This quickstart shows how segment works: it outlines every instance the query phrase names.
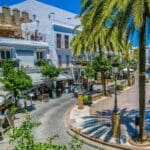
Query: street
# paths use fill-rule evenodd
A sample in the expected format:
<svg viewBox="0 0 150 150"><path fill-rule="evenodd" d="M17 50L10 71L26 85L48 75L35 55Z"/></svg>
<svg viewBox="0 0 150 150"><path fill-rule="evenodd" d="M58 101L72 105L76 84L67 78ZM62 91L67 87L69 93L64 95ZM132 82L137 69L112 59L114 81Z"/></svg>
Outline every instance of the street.
<svg viewBox="0 0 150 150"><path fill-rule="evenodd" d="M68 145L71 140L72 137L68 135L67 130L64 123L64 119L66 111L73 105L76 103L76 100L73 96L72 98L72 94L68 94L70 95L64 95L60 98L56 99L51 99L48 103L42 102L37 102L36 107L36 109L31 112L32 119L38 122L41 122L41 125L38 127L34 129L34 134L36 139L42 141L49 137L51 137L54 135L58 134L60 136L54 141L57 143L62 144L66 144ZM82 150L94 150L96 149L84 144L82 148Z"/></svg>

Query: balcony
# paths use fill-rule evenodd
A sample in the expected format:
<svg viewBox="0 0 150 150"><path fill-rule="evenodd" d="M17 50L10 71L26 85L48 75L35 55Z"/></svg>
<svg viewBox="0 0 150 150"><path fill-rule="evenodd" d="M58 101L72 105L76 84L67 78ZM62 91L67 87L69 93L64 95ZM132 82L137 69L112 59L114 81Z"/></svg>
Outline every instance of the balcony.
<svg viewBox="0 0 150 150"><path fill-rule="evenodd" d="M49 62L47 59L35 59L34 61L34 65L36 66L40 66L39 67Z"/></svg>
<svg viewBox="0 0 150 150"><path fill-rule="evenodd" d="M10 59L9 60L1 59L0 60L0 68L2 68L3 64L7 62L10 63L11 63L15 66L13 67L19 67L20 61L19 59L14 60Z"/></svg>

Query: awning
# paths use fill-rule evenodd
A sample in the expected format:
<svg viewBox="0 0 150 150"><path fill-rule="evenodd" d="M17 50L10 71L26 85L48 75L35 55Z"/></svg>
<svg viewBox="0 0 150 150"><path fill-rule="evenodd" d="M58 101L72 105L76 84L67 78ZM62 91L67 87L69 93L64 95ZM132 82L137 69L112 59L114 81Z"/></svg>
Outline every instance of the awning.
<svg viewBox="0 0 150 150"><path fill-rule="evenodd" d="M74 77L72 75L68 74L64 74L65 77L70 80L74 79Z"/></svg>
<svg viewBox="0 0 150 150"><path fill-rule="evenodd" d="M56 79L56 81L62 81L67 80L67 77L65 75L61 74L59 74L59 75Z"/></svg>
<svg viewBox="0 0 150 150"><path fill-rule="evenodd" d="M46 80L42 75L41 73L31 73L28 75L30 75L32 79L32 83L33 85L37 85L42 84L46 82ZM59 75L56 79L56 81L61 81L70 80L74 79L73 76L72 76L68 74L59 74Z"/></svg>
<svg viewBox="0 0 150 150"><path fill-rule="evenodd" d="M6 47L11 46L11 47L14 46L12 47L17 46L24 46L31 47L42 48L46 49L50 47L49 46L48 43L44 42L35 41L29 40L18 39L10 38L6 38L0 37L0 45L3 46L8 46Z"/></svg>
<svg viewBox="0 0 150 150"><path fill-rule="evenodd" d="M58 81L70 80L74 79L74 77L68 74L59 74L59 76L55 79Z"/></svg>
<svg viewBox="0 0 150 150"><path fill-rule="evenodd" d="M43 84L45 79L43 78L41 73L32 73L28 75L30 76L32 80L32 84L35 85Z"/></svg>

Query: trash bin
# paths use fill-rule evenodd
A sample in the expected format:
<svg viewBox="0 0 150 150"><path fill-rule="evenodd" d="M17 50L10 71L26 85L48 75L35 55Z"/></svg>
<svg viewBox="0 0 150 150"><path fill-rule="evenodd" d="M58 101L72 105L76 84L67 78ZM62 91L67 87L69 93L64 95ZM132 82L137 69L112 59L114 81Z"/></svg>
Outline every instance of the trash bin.
<svg viewBox="0 0 150 150"><path fill-rule="evenodd" d="M21 109L25 108L25 100L23 99L19 99L18 102L18 107Z"/></svg>
<svg viewBox="0 0 150 150"><path fill-rule="evenodd" d="M56 98L57 96L56 89L52 89L52 98Z"/></svg>
<svg viewBox="0 0 150 150"><path fill-rule="evenodd" d="M25 97L23 95L19 95L18 98L18 104L17 104L20 109L26 108L25 107Z"/></svg>

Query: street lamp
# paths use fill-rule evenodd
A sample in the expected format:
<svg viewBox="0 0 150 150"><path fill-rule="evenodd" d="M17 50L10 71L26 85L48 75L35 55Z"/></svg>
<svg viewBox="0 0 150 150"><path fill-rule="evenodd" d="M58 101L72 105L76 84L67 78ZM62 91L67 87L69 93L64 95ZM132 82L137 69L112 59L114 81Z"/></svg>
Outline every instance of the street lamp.
<svg viewBox="0 0 150 150"><path fill-rule="evenodd" d="M115 137L119 138L121 134L120 119L120 114L118 113L117 98L117 74L119 70L119 68L118 70L119 64L116 62L115 61L112 65L112 70L115 75L115 95L114 104L114 108L112 116L112 136Z"/></svg>
<svg viewBox="0 0 150 150"><path fill-rule="evenodd" d="M32 98L34 95L34 93L29 93L28 96L29 94L30 99L31 107L32 105Z"/></svg>
<svg viewBox="0 0 150 150"><path fill-rule="evenodd" d="M117 74L119 70L118 66L119 68L119 64L116 62L115 61L112 65L112 70L115 75L115 94L114 92L115 96L114 103L114 108L113 112L116 113L118 112L118 108L117 99Z"/></svg>

